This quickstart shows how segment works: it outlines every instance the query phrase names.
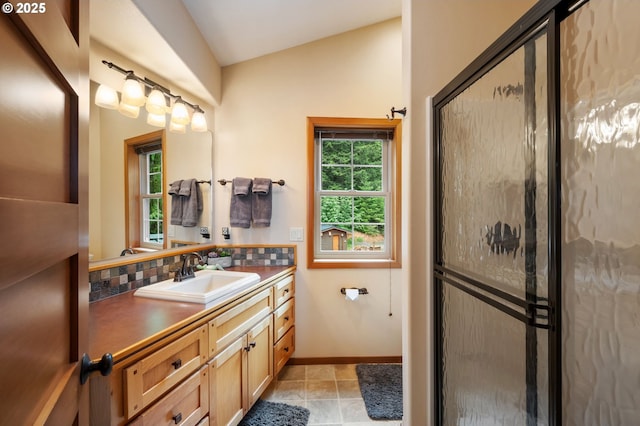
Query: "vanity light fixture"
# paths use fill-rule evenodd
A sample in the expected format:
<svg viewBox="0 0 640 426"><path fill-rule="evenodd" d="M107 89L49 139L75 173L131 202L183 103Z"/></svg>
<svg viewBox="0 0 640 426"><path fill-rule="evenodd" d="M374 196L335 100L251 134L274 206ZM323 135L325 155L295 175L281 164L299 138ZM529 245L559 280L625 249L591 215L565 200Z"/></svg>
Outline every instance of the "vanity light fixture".
<svg viewBox="0 0 640 426"><path fill-rule="evenodd" d="M123 115L132 118L136 118L139 116L139 112L140 108L138 106L134 106L121 102L120 103L118 107L118 111Z"/></svg>
<svg viewBox="0 0 640 426"><path fill-rule="evenodd" d="M191 120L191 127L192 131L197 132L206 132L208 127L204 113L199 107L193 114Z"/></svg>
<svg viewBox="0 0 640 426"><path fill-rule="evenodd" d="M178 96L173 105L171 112L171 122L176 124L185 125L189 124L190 118L185 104L182 100L180 96Z"/></svg>
<svg viewBox="0 0 640 426"><path fill-rule="evenodd" d="M148 96L145 106L146 110L151 114L160 115L160 114L164 115L167 111L166 99L165 95L157 85L151 91Z"/></svg>
<svg viewBox="0 0 640 426"><path fill-rule="evenodd" d="M166 114L170 112L171 116L169 130L173 132L185 133L187 124L191 123L191 129L195 132L206 132L208 128L204 112L199 106L185 101L181 96L173 94L166 88L145 77L141 78L132 71L124 69L110 62L103 60L102 63L126 76L121 95L120 101L118 101L118 93L113 89L103 84L99 86L95 98L95 104L103 108L116 109L127 117L138 118L140 107L144 105L147 112L147 124L159 127L166 127ZM171 108L167 108L167 99L174 101ZM190 116L189 107L193 110Z"/></svg>
<svg viewBox="0 0 640 426"><path fill-rule="evenodd" d="M98 88L95 97L95 104L98 106L109 109L117 109L119 105L119 100L117 91L110 87L102 83Z"/></svg>
<svg viewBox="0 0 640 426"><path fill-rule="evenodd" d="M145 101L145 96L144 91L141 85L136 78L132 72L127 76L123 85L122 92L122 97L121 102L127 105L138 107L144 105Z"/></svg>
<svg viewBox="0 0 640 426"><path fill-rule="evenodd" d="M172 121L170 121L169 128L170 132L177 133L186 133L186 125L179 124L175 123Z"/></svg>
<svg viewBox="0 0 640 426"><path fill-rule="evenodd" d="M166 125L166 117L164 113L162 114L156 114L149 112L148 111L147 120L147 124L157 127L165 127Z"/></svg>

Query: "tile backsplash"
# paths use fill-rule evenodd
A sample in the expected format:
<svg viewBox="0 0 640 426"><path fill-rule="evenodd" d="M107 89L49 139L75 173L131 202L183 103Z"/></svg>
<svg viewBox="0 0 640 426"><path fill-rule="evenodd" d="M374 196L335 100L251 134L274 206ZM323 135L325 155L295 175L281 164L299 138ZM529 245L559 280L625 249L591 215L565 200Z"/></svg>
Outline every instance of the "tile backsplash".
<svg viewBox="0 0 640 426"><path fill-rule="evenodd" d="M180 267L182 262L179 255L172 255L166 257L125 265L91 271L89 275L90 289L89 301L93 302L174 277L172 272ZM273 247L224 247L231 252L232 266L291 266L295 264L294 247ZM209 250L197 251L205 258Z"/></svg>

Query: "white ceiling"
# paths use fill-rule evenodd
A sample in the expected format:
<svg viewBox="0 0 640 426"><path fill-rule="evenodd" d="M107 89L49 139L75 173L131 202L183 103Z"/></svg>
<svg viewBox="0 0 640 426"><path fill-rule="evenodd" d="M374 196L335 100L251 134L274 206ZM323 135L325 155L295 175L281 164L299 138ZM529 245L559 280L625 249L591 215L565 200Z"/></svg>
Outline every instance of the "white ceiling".
<svg viewBox="0 0 640 426"><path fill-rule="evenodd" d="M400 16L402 0L214 0L210 1L198 0L182 0L220 65L225 66L257 57Z"/></svg>
<svg viewBox="0 0 640 426"><path fill-rule="evenodd" d="M195 95L204 93L202 84L159 32L135 2L145 3L146 7L166 7L173 11L182 1L181 9L186 10L187 22L192 21L203 37L220 66L226 66L393 18L401 16L402 0L163 0L159 1L137 0L90 0L90 29L91 37L119 54L160 73L163 77ZM213 99L205 95L204 100Z"/></svg>

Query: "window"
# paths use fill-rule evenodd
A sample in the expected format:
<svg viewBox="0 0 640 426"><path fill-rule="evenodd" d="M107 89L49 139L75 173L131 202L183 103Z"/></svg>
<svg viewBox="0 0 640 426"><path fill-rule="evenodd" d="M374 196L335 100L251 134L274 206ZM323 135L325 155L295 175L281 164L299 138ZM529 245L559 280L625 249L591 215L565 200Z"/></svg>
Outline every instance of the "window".
<svg viewBox="0 0 640 426"><path fill-rule="evenodd" d="M162 244L164 240L163 225L163 206L162 153L161 144L155 144L137 149L140 164L140 176L141 186L140 190L141 208L139 212L142 227L141 240L143 244Z"/></svg>
<svg viewBox="0 0 640 426"><path fill-rule="evenodd" d="M164 131L162 130L126 140L125 194L126 226L126 247L141 247L155 249L162 249L166 247L164 220L164 211L166 204L164 155Z"/></svg>
<svg viewBox="0 0 640 426"><path fill-rule="evenodd" d="M308 118L309 186L309 230L308 263L310 268L400 267L400 182L401 120L326 118Z"/></svg>

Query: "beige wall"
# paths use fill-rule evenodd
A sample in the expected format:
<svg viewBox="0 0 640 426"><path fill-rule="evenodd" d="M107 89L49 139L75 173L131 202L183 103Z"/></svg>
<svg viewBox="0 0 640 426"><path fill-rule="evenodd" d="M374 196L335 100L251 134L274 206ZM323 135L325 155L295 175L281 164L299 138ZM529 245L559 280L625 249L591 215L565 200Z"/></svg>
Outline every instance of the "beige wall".
<svg viewBox="0 0 640 426"><path fill-rule="evenodd" d="M431 257L431 198L421 194L431 194L431 156L427 136L427 115L426 98L436 94L534 4L534 0L436 0L432 1L416 0L403 0L403 92L405 101L411 113L403 125L408 142L405 167L409 169L410 177L407 187L410 200L409 211L409 262L403 304L406 313L403 326L405 337L403 342L405 390L405 423L413 425L428 425L433 414L433 406L424 402L433 401L430 368L433 364L431 326L432 310L431 294L432 282L429 272Z"/></svg>
<svg viewBox="0 0 640 426"><path fill-rule="evenodd" d="M222 102L216 113L216 127L214 133L214 179L244 177L267 177L286 180L286 187L275 187L273 197L273 220L270 228L231 229L231 243L289 243L289 227L305 227L305 242L297 243L298 265L296 299L297 324L296 357L401 356L402 280L401 270L308 270L306 261L307 215L306 116L386 118L392 106L402 108L401 20L395 19L383 23L223 68L222 78L223 84ZM230 184L224 187L216 184L214 188L215 242L223 242L219 228L229 225ZM340 287L367 287L370 294L359 298L356 302L347 302L340 292Z"/></svg>

